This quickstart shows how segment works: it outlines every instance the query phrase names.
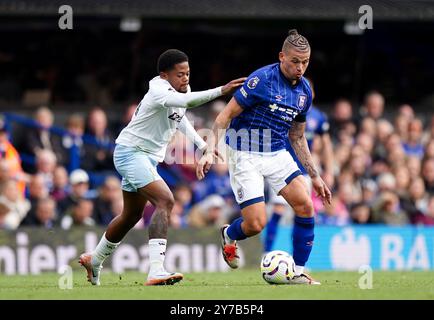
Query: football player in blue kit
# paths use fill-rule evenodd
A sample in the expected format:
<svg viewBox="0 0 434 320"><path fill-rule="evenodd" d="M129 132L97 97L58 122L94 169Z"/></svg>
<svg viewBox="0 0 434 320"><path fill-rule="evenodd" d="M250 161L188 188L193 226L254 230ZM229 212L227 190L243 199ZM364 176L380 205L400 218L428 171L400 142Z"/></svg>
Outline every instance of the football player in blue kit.
<svg viewBox="0 0 434 320"><path fill-rule="evenodd" d="M305 135L308 145L309 150L312 151L315 138L319 140L321 150L319 153L319 157L323 169L321 175L327 186L331 189L334 183L333 165L334 161L333 152L333 147L329 133L329 123L326 115L313 105L312 105L307 114L306 123ZM270 202L273 204L272 209L272 213L267 225L264 242L264 253L270 252L273 248L274 241L277 233L278 225L282 217L286 213L293 213L283 197L276 195L271 189ZM308 174L298 159L288 139L286 148L292 156L308 182L309 192L311 188L310 179ZM312 82L308 81L311 87L313 98L315 98L315 93Z"/></svg>
<svg viewBox="0 0 434 320"><path fill-rule="evenodd" d="M239 263L237 242L260 233L266 225L267 221L264 197L264 177L277 195L281 195L293 209L295 213L293 233L293 255L296 266L295 275L291 281L295 284L320 284L305 272L304 268L312 249L314 237L314 212L313 205L305 179L293 158L285 148L288 138L297 157L311 178L312 186L324 202L331 203L331 193L315 167L305 137L306 115L312 103L312 93L309 83L303 76L308 66L311 50L306 38L293 29L285 39L279 57L279 62L261 68L252 73L218 116L213 125L213 135L209 136L207 141L208 147L206 152L199 162L197 168L197 177L202 179L214 161L213 155L221 137L225 132L231 186L241 210L241 216L230 225L223 226L221 230L222 253L227 264L232 268L237 268Z"/></svg>

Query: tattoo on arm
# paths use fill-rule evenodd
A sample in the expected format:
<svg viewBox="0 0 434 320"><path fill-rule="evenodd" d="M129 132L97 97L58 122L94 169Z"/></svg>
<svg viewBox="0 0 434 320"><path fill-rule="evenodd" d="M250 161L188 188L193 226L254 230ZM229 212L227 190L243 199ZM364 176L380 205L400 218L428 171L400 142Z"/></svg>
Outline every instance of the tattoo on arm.
<svg viewBox="0 0 434 320"><path fill-rule="evenodd" d="M316 169L310 152L308 148L307 142L304 134L305 128L305 123L293 121L290 129L288 134L290 142L299 160L308 173L311 178L313 178L319 175Z"/></svg>
<svg viewBox="0 0 434 320"><path fill-rule="evenodd" d="M169 213L160 209L156 209L152 216L149 227L149 239L167 239L168 221L168 215Z"/></svg>

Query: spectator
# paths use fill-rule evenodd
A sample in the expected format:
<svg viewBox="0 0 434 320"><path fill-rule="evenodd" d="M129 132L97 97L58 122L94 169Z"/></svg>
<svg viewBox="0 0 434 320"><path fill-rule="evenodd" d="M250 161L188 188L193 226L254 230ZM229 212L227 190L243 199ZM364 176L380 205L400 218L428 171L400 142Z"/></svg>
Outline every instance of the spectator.
<svg viewBox="0 0 434 320"><path fill-rule="evenodd" d="M30 177L30 181L28 187L28 197L27 197L31 204L31 208L26 217L24 218L23 223L28 225L29 224L36 219L36 210L37 204L39 200L47 198L49 195L49 191L44 181L44 177L39 174L35 174Z"/></svg>
<svg viewBox="0 0 434 320"><path fill-rule="evenodd" d="M79 159L84 156L83 145L83 136L85 129L85 121L83 117L79 114L73 114L68 117L66 124L66 129L68 133L62 137L62 147L63 147L66 160L64 164L67 167L71 170L76 169L76 163L71 163L72 159L70 158L72 157L71 150L75 146L78 153L77 157Z"/></svg>
<svg viewBox="0 0 434 320"><path fill-rule="evenodd" d="M434 139L428 141L425 147L425 151L424 158L427 159L434 159Z"/></svg>
<svg viewBox="0 0 434 320"><path fill-rule="evenodd" d="M68 230L74 227L81 226L94 226L96 221L92 218L93 212L93 202L89 199L80 198L68 210L65 215L62 219L60 223L62 228Z"/></svg>
<svg viewBox="0 0 434 320"><path fill-rule="evenodd" d="M100 187L98 196L94 199L94 214L93 218L98 225L108 225L111 221L117 214L113 211L116 202L120 198L122 198L122 193L120 180L114 176L108 176Z"/></svg>
<svg viewBox="0 0 434 320"><path fill-rule="evenodd" d="M354 121L353 116L352 106L349 100L344 99L340 99L335 102L333 109L332 115L330 119L330 133L333 141L335 142L339 140L339 133L343 132L349 136L353 136L356 132L356 126Z"/></svg>
<svg viewBox="0 0 434 320"><path fill-rule="evenodd" d="M89 177L85 170L79 169L75 169L77 170L72 171L69 177L69 182L71 186L71 191L69 195L64 199L58 203L60 218L62 218L65 213L69 208L77 203L79 199L86 197L90 197L89 192Z"/></svg>
<svg viewBox="0 0 434 320"><path fill-rule="evenodd" d="M428 158L424 161L422 171L422 175L425 185L426 190L432 195L434 195L434 158Z"/></svg>
<svg viewBox="0 0 434 320"><path fill-rule="evenodd" d="M9 208L3 204L1 202L0 205L0 230L8 230L9 228L8 224L4 224L6 223L4 221L6 216L9 212Z"/></svg>
<svg viewBox="0 0 434 320"><path fill-rule="evenodd" d="M408 139L403 145L404 150L407 156L414 156L422 160L424 153L424 148L421 141L423 132L423 127L421 119L415 119L410 121L408 129Z"/></svg>
<svg viewBox="0 0 434 320"><path fill-rule="evenodd" d="M366 224L370 222L370 214L371 216L369 204L368 205L362 202L353 205L351 209L351 214L350 214L352 222L355 224Z"/></svg>
<svg viewBox="0 0 434 320"><path fill-rule="evenodd" d="M410 172L410 176L413 177L419 177L421 174L421 161L418 157L412 156L408 156L407 159L406 165Z"/></svg>
<svg viewBox="0 0 434 320"><path fill-rule="evenodd" d="M59 202L65 199L68 195L68 190L69 186L68 179L68 174L66 170L63 166L58 166L54 169L53 174L53 186L50 192L50 196L57 202Z"/></svg>
<svg viewBox="0 0 434 320"><path fill-rule="evenodd" d="M171 213L170 220L171 226L175 228L182 228L188 225L187 219L187 215L191 208L192 204L192 191L188 184L179 184L175 189L173 193L175 202Z"/></svg>
<svg viewBox="0 0 434 320"><path fill-rule="evenodd" d="M24 196L26 176L21 166L21 160L20 156L15 148L9 141L8 134L4 123L2 119L0 121L0 160L2 163L2 169L5 174L6 180L13 179L17 184L18 189Z"/></svg>
<svg viewBox="0 0 434 320"><path fill-rule="evenodd" d="M42 106L36 110L35 117L35 121L41 127L27 130L24 139L23 144L20 151L35 157L40 150L50 150L55 154L59 164L63 164L64 157L63 150L61 144L61 140L59 136L51 133L49 129L53 126L54 120L54 116L51 110L47 106Z"/></svg>
<svg viewBox="0 0 434 320"><path fill-rule="evenodd" d="M113 159L112 158L114 150L96 146L92 144L86 144L84 147L84 154L81 163L81 167L87 171L114 171ZM95 107L90 112L88 116L86 131L85 133L93 137L99 143L103 145L109 145L114 142L114 138L108 130L108 123L107 116L104 110L99 107Z"/></svg>
<svg viewBox="0 0 434 320"><path fill-rule="evenodd" d="M227 200L228 204L231 205L236 202L235 201L230 183L230 178L228 172L228 168L227 163L215 163L211 168L210 172L206 175L204 179L196 183L193 188L194 202L198 202L203 200L208 196L214 194L218 194Z"/></svg>
<svg viewBox="0 0 434 320"><path fill-rule="evenodd" d="M376 204L374 204L372 211L372 218L373 222L377 223L381 223L389 225L405 225L410 222L406 214L400 206L400 202L398 196L393 192L387 191L381 194Z"/></svg>
<svg viewBox="0 0 434 320"><path fill-rule="evenodd" d="M419 225L426 225L433 226L434 224L434 195L431 195L429 199L428 205L426 213L423 213L419 212L414 218L414 224Z"/></svg>
<svg viewBox="0 0 434 320"><path fill-rule="evenodd" d="M377 123L373 118L367 117L362 119L360 127L360 133L366 134L370 136L374 140L377 135Z"/></svg>
<svg viewBox="0 0 434 320"><path fill-rule="evenodd" d="M344 201L338 196L337 198L336 196L332 198L331 206L327 204L323 205L322 204L321 200L317 197L314 198L317 203L317 209L316 222L320 225L324 225L343 226L349 224L349 214L348 209Z"/></svg>
<svg viewBox="0 0 434 320"><path fill-rule="evenodd" d="M56 217L57 215L56 210L56 206L55 202L52 198L48 197L46 198L42 198L37 201L35 211L35 215L31 219L27 219L23 221L22 225L27 226L39 226L43 227L47 229L52 229L56 224Z"/></svg>
<svg viewBox="0 0 434 320"><path fill-rule="evenodd" d="M377 134L375 144L375 150L373 155L375 158L379 158L386 159L387 157L386 143L388 139L392 134L394 131L394 129L392 125L388 120L384 119L381 119L377 121Z"/></svg>
<svg viewBox="0 0 434 320"><path fill-rule="evenodd" d="M402 200L402 207L407 213L413 223L415 218L418 214L422 214L427 211L429 195L426 192L425 186L423 180L419 177L412 180L409 186L408 197Z"/></svg>
<svg viewBox="0 0 434 320"><path fill-rule="evenodd" d="M409 119L412 120L415 116L415 114L412 106L408 104L403 104L399 106L398 110L398 114L404 116Z"/></svg>
<svg viewBox="0 0 434 320"><path fill-rule="evenodd" d="M384 98L382 94L376 91L371 91L365 95L364 102L364 103L361 109L363 117L364 116L369 117L377 121L383 117L384 108L385 102Z"/></svg>
<svg viewBox="0 0 434 320"><path fill-rule="evenodd" d="M374 180L370 179L365 179L362 184L362 202L357 202L359 203L363 203L370 206L374 203L377 198L378 194L378 186L376 182Z"/></svg>
<svg viewBox="0 0 434 320"><path fill-rule="evenodd" d="M37 174L43 177L46 187L51 191L53 187L53 177L54 171L56 167L57 162L56 155L50 150L40 149L42 150L37 151L36 158L36 174Z"/></svg>
<svg viewBox="0 0 434 320"><path fill-rule="evenodd" d="M429 120L429 124L427 127L428 131L427 129L423 136L422 140L425 145L429 140L434 140L434 115L432 115L430 121Z"/></svg>
<svg viewBox="0 0 434 320"><path fill-rule="evenodd" d="M410 119L404 115L397 115L394 120L395 131L399 136L402 141L407 141L408 139L408 132L409 126L411 119Z"/></svg>
<svg viewBox="0 0 434 320"><path fill-rule="evenodd" d="M378 182L377 180L379 191L381 193L388 191L393 192L395 189L396 191L396 180L392 173L382 173L378 178Z"/></svg>
<svg viewBox="0 0 434 320"><path fill-rule="evenodd" d="M403 166L398 166L394 171L394 175L396 182L396 191L400 198L404 198L407 197L408 193L409 186L411 181L411 178L410 173L407 167Z"/></svg>
<svg viewBox="0 0 434 320"><path fill-rule="evenodd" d="M220 226L226 223L225 211L225 202L223 198L216 194L209 196L199 203L194 206L191 211L188 215L188 222L189 226L199 228L209 226Z"/></svg>
<svg viewBox="0 0 434 320"><path fill-rule="evenodd" d="M3 184L0 189L0 203L6 207L8 212L5 216L3 221L3 225L8 229L15 230L19 226L21 222L26 216L31 206L30 201L24 198L18 189L17 184L13 180L9 180L9 181Z"/></svg>

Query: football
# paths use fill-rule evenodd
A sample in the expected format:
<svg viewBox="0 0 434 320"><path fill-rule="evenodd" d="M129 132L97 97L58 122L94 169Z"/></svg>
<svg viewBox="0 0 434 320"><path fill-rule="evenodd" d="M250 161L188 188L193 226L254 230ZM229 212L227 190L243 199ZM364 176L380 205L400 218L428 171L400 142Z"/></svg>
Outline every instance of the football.
<svg viewBox="0 0 434 320"><path fill-rule="evenodd" d="M265 281L270 284L288 284L294 276L295 272L295 264L292 256L288 253L284 251L275 250L268 253L262 258L261 263L261 270L262 276Z"/></svg>

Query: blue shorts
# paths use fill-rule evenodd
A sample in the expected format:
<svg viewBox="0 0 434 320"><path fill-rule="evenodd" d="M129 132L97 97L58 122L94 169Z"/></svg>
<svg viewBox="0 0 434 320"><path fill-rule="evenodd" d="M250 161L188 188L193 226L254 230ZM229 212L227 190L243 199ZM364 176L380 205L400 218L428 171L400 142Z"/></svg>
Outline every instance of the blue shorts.
<svg viewBox="0 0 434 320"><path fill-rule="evenodd" d="M114 150L113 158L114 164L116 169L122 177L122 190L129 192L137 192L138 189L143 187L156 180L162 180L156 169L158 162L153 159L146 153L136 148L117 144Z"/></svg>

